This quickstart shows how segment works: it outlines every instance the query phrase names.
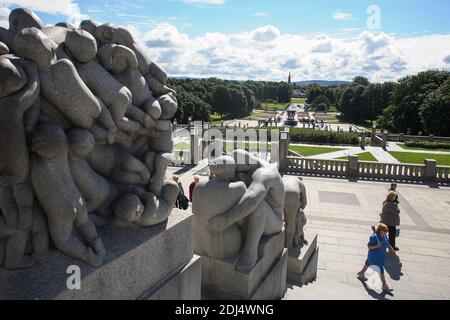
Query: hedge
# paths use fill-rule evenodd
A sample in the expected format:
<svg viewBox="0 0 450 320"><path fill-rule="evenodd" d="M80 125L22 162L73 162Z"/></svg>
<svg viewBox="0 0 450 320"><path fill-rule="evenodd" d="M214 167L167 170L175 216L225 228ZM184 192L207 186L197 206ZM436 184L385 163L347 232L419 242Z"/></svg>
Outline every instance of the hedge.
<svg viewBox="0 0 450 320"><path fill-rule="evenodd" d="M405 146L415 148L434 149L450 149L450 143L446 143L426 142L417 142L412 141L408 142L405 142Z"/></svg>
<svg viewBox="0 0 450 320"><path fill-rule="evenodd" d="M327 131L315 130L304 128L291 128L290 131L291 142L304 143L313 143L326 144L355 145L359 145L359 135L355 132L339 132Z"/></svg>

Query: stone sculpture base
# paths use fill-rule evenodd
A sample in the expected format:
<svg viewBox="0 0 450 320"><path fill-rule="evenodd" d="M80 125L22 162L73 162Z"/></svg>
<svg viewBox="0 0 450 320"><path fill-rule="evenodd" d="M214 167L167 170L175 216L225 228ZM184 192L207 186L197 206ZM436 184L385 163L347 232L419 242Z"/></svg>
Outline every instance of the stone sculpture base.
<svg viewBox="0 0 450 320"><path fill-rule="evenodd" d="M305 233L306 239L308 241L308 245L301 248L294 248L288 249L287 275L287 279L290 283L301 286L305 284L309 283L315 280L317 275L319 248L317 244L317 240L318 236L317 233Z"/></svg>
<svg viewBox="0 0 450 320"><path fill-rule="evenodd" d="M235 270L235 267L238 257L234 257L226 260L219 260L204 256L201 257L202 286L202 298L212 300L216 299L237 300L241 299L252 300L260 300L279 299L283 297L286 292L287 251L284 247L284 238L285 236L284 231L275 235L262 238L259 247L259 256L261 257L253 269L248 272L239 272Z"/></svg>
<svg viewBox="0 0 450 320"><path fill-rule="evenodd" d="M193 255L192 240L192 214L174 209L167 222L150 228L126 227L121 227L110 225L98 228L99 234L103 239L106 246L107 253L104 265L98 268L93 268L83 263L68 257L55 250L52 251L47 262L25 270L12 271L8 270L0 270L0 299L62 299L79 300L102 299L200 299L201 295L200 278L200 264L199 257ZM81 270L81 289L69 290L66 283L71 274L66 273L67 268L72 265L79 266Z"/></svg>

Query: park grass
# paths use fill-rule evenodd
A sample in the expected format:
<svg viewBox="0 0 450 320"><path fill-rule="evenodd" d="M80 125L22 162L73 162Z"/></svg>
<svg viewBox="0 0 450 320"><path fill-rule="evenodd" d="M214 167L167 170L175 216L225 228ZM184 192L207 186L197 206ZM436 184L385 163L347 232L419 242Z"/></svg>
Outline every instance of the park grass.
<svg viewBox="0 0 450 320"><path fill-rule="evenodd" d="M408 150L415 150L428 151L432 150L435 151L450 152L450 147L448 148L433 148L419 147L407 146L407 145L403 143L399 143L398 145L403 149Z"/></svg>
<svg viewBox="0 0 450 320"><path fill-rule="evenodd" d="M378 162L378 160L373 156L371 152L366 152L358 154L358 159L359 161L363 161ZM340 160L348 160L349 158L349 156L346 156L338 158Z"/></svg>
<svg viewBox="0 0 450 320"><path fill-rule="evenodd" d="M293 103L299 104L303 104L307 101L306 100L305 98L292 98L291 101Z"/></svg>
<svg viewBox="0 0 450 320"><path fill-rule="evenodd" d="M284 111L286 108L286 103L270 102L262 102L261 105L261 109L265 110L278 111Z"/></svg>
<svg viewBox="0 0 450 320"><path fill-rule="evenodd" d="M402 163L421 164L423 164L425 159L433 159L437 161L438 165L450 166L450 155L442 154L419 153L407 152L399 152L391 151L390 154Z"/></svg>
<svg viewBox="0 0 450 320"><path fill-rule="evenodd" d="M295 145L293 146L289 146L289 149L297 153L299 153L303 156L307 157L308 156L312 156L333 152L345 150L344 148L321 147L309 146L299 146Z"/></svg>
<svg viewBox="0 0 450 320"><path fill-rule="evenodd" d="M190 149L190 145L188 143L184 142L180 142L176 144L175 144L173 149L176 151L189 151Z"/></svg>

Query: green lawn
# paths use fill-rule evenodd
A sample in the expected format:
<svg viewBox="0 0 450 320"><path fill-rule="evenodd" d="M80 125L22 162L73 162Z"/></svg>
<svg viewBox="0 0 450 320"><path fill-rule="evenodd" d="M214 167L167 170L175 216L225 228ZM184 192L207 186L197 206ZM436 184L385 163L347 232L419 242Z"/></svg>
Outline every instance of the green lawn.
<svg viewBox="0 0 450 320"><path fill-rule="evenodd" d="M306 99L302 98L292 98L291 101L292 103L303 104L306 102Z"/></svg>
<svg viewBox="0 0 450 320"><path fill-rule="evenodd" d="M450 155L438 154L419 153L407 152L396 152L392 151L389 153L402 163L421 164L423 164L425 159L433 159L437 161L438 165L441 165L450 166Z"/></svg>
<svg viewBox="0 0 450 320"><path fill-rule="evenodd" d="M284 103L264 102L262 102L261 105L261 109L267 110L278 111L284 111L286 108L286 104Z"/></svg>
<svg viewBox="0 0 450 320"><path fill-rule="evenodd" d="M177 151L187 151L191 148L188 147L190 147L188 143L184 142L180 142L180 143L174 145L174 150Z"/></svg>
<svg viewBox="0 0 450 320"><path fill-rule="evenodd" d="M343 148L339 148L323 147L303 146L290 146L289 149L295 152L299 153L304 156L312 156L332 152L346 150Z"/></svg>
<svg viewBox="0 0 450 320"><path fill-rule="evenodd" d="M450 152L450 148L439 148L435 149L420 147L416 147L408 146L402 143L398 144L400 147L406 150L422 150L427 151L431 150L436 151Z"/></svg>
<svg viewBox="0 0 450 320"><path fill-rule="evenodd" d="M358 154L358 160L361 161L365 161L378 162L378 160L369 152L366 152ZM340 160L348 160L349 156L346 156L338 158Z"/></svg>

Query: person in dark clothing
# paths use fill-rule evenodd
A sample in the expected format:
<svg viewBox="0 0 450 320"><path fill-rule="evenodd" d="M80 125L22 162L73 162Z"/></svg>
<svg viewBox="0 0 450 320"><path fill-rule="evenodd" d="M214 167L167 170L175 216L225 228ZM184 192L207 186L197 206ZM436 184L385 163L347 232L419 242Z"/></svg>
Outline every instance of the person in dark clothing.
<svg viewBox="0 0 450 320"><path fill-rule="evenodd" d="M194 180L189 186L189 201L192 202L192 197L194 189L196 185L199 181L200 177L197 175L196 174L193 178Z"/></svg>
<svg viewBox="0 0 450 320"><path fill-rule="evenodd" d="M396 251L400 250L396 246L396 238L397 232L396 228L400 225L400 210L398 204L395 200L397 195L395 191L390 191L387 196L387 199L383 203L383 207L381 215L380 213L381 223L382 223L388 226L389 243Z"/></svg>
<svg viewBox="0 0 450 320"><path fill-rule="evenodd" d="M389 190L388 190L389 192L392 191L396 193L395 201L398 205L399 203L399 197L397 189L397 185L396 183L392 183Z"/></svg>

